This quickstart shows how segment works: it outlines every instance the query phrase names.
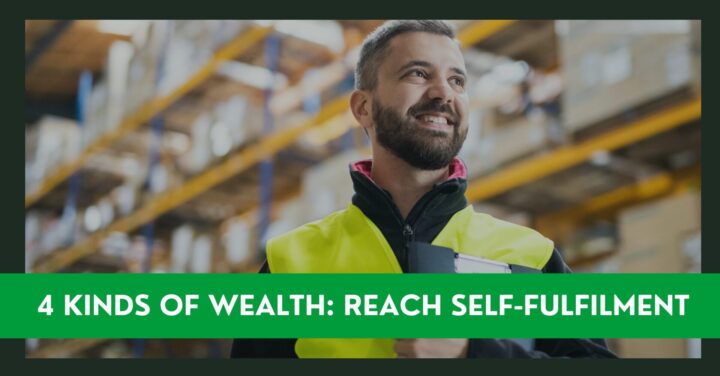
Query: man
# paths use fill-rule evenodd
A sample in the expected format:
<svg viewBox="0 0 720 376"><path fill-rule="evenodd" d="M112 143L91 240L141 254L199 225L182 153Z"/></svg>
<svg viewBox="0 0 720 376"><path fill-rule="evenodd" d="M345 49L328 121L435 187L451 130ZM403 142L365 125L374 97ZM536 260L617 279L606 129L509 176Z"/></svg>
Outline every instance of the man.
<svg viewBox="0 0 720 376"><path fill-rule="evenodd" d="M487 215L475 213L465 200L466 168L456 157L467 135L468 100L464 59L452 29L441 21L392 21L384 24L364 41L356 71L356 90L351 94L350 104L353 115L368 134L372 145L372 159L351 164L350 175L356 192L348 209L334 213L319 221L304 226L269 241L267 247L267 260L261 272L286 273L407 272L409 243L418 242L448 247L458 252L555 273L570 272L552 242L530 229L497 220ZM532 350L512 340L490 339L274 339L270 340L239 339L233 343L233 357L533 357L614 357L601 339L536 339Z"/></svg>

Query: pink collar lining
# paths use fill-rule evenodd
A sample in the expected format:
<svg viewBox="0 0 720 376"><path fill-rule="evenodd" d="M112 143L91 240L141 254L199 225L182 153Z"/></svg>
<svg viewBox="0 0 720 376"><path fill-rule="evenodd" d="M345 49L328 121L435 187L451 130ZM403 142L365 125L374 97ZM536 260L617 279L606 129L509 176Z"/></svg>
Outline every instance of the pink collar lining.
<svg viewBox="0 0 720 376"><path fill-rule="evenodd" d="M452 161L449 166L449 175L447 180L456 179L467 179L467 171L463 163L459 158L455 157ZM371 176L372 163L372 159L366 159L355 162L351 164L351 170L359 172L365 176L372 181Z"/></svg>

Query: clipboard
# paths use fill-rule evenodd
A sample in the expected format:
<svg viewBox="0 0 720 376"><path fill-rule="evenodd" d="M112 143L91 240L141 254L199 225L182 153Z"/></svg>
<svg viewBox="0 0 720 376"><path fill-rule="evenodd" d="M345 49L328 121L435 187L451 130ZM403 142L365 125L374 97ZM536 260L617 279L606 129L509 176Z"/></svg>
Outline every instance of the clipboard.
<svg viewBox="0 0 720 376"><path fill-rule="evenodd" d="M502 274L535 273L543 273L540 270L519 265L505 263L493 260L468 255L460 253L456 253L453 249L420 242L410 242L408 250L408 273L491 273Z"/></svg>
<svg viewBox="0 0 720 376"><path fill-rule="evenodd" d="M428 243L410 242L408 252L408 273L500 273L507 274L530 273L542 273L541 270L513 264L509 264L483 258L457 253L451 248L436 246ZM520 339L514 338L509 340L514 342L527 351L532 351L535 347L535 339L529 338Z"/></svg>

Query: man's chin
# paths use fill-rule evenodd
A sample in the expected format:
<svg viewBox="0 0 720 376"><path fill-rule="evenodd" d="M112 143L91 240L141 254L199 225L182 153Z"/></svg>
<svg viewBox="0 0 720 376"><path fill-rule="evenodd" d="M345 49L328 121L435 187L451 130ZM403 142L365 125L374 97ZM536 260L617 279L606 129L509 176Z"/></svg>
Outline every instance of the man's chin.
<svg viewBox="0 0 720 376"><path fill-rule="evenodd" d="M414 150L424 149L424 152L419 151L415 153L412 156L407 154L406 150L403 152L392 152L395 156L403 160L410 165L421 170L428 170L428 171L441 169L447 167L451 162L454 156L448 159L448 155L445 151L439 150L433 150L431 153L427 147L424 148L415 148ZM423 154L426 158L418 158L418 154Z"/></svg>
<svg viewBox="0 0 720 376"><path fill-rule="evenodd" d="M450 164L452 160L448 161L445 163L438 163L436 158L432 162L426 161L411 161L405 160L405 162L414 167L420 170L427 171L433 171L447 168Z"/></svg>

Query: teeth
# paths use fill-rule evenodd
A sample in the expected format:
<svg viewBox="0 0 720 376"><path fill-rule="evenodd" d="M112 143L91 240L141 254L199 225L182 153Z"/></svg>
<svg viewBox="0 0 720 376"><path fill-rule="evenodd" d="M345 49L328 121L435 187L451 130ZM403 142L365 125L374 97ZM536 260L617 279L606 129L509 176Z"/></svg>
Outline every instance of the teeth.
<svg viewBox="0 0 720 376"><path fill-rule="evenodd" d="M422 116L422 120L426 122L429 122L439 124L447 125L447 119L443 117L439 117L435 116L425 115L426 116Z"/></svg>

